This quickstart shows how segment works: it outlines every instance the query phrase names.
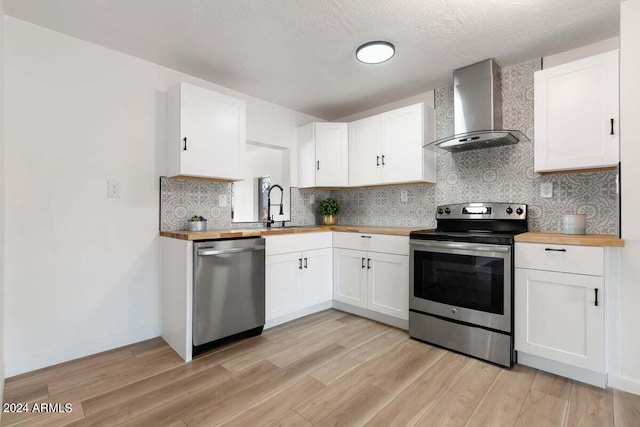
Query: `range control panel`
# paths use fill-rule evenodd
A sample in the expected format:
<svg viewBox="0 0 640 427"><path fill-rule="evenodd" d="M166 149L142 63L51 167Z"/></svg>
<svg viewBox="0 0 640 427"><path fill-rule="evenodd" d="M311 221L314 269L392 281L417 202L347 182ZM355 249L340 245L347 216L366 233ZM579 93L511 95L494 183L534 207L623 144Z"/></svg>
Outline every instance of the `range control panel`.
<svg viewBox="0 0 640 427"><path fill-rule="evenodd" d="M471 220L475 219L482 220L492 219L507 220L511 219L516 220L522 220L527 218L527 205L515 203L465 203L463 204L456 204L442 205L437 207L436 219L458 219Z"/></svg>

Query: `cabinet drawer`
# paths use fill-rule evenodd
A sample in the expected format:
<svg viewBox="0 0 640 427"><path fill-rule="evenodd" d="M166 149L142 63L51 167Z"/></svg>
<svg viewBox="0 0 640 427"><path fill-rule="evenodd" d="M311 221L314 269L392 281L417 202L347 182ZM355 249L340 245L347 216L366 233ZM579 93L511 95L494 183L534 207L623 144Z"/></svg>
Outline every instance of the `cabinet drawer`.
<svg viewBox="0 0 640 427"><path fill-rule="evenodd" d="M361 233L341 232L334 232L333 241L334 248L339 248L377 252L402 255L409 255L409 236L399 236Z"/></svg>
<svg viewBox="0 0 640 427"><path fill-rule="evenodd" d="M516 243L515 248L515 267L551 271L580 274L598 276L604 276L604 248L600 247L590 247L566 245L521 243Z"/></svg>
<svg viewBox="0 0 640 427"><path fill-rule="evenodd" d="M265 248L266 255L270 255L304 251L332 247L332 232L319 232L317 233L305 233L284 235L266 236L266 250Z"/></svg>

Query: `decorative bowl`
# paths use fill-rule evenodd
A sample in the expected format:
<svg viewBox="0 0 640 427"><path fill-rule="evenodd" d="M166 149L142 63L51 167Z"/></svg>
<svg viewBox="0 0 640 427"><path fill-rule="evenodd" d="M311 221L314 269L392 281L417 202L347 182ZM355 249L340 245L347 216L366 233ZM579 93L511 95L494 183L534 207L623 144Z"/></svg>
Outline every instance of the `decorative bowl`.
<svg viewBox="0 0 640 427"><path fill-rule="evenodd" d="M206 231L207 229L207 223L206 219L201 221L187 221L188 229L188 231Z"/></svg>

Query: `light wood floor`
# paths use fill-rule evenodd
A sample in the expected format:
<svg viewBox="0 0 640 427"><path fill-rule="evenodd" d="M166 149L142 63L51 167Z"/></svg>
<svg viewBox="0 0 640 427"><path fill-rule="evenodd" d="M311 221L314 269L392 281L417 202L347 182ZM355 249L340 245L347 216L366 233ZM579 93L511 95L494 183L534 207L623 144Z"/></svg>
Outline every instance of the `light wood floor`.
<svg viewBox="0 0 640 427"><path fill-rule="evenodd" d="M2 414L2 425L54 426L59 425L200 426L339 426L612 426L640 426L640 397L622 392L598 389L521 366L507 370L409 339L404 331L330 309L267 331L263 335L226 346L186 364L159 338L9 379L5 387L5 402L72 403L73 412L52 414Z"/></svg>

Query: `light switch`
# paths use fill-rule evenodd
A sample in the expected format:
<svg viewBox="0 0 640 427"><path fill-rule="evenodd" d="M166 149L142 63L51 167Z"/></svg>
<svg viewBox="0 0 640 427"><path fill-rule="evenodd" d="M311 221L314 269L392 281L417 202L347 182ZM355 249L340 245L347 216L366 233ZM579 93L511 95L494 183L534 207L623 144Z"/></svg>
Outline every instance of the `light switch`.
<svg viewBox="0 0 640 427"><path fill-rule="evenodd" d="M400 194L401 202L407 202L408 200L408 192L406 190L402 190Z"/></svg>
<svg viewBox="0 0 640 427"><path fill-rule="evenodd" d="M222 207L226 207L227 205L227 196L225 195L220 195L219 198L219 206Z"/></svg>
<svg viewBox="0 0 640 427"><path fill-rule="evenodd" d="M110 198L120 198L121 196L121 191L120 182L111 180L107 182L107 197Z"/></svg>
<svg viewBox="0 0 640 427"><path fill-rule="evenodd" d="M315 196L312 194L309 199L310 201L310 205L313 205L315 201Z"/></svg>
<svg viewBox="0 0 640 427"><path fill-rule="evenodd" d="M541 183L540 192L540 197L543 198L552 198L553 196L553 183L549 182L547 183Z"/></svg>

